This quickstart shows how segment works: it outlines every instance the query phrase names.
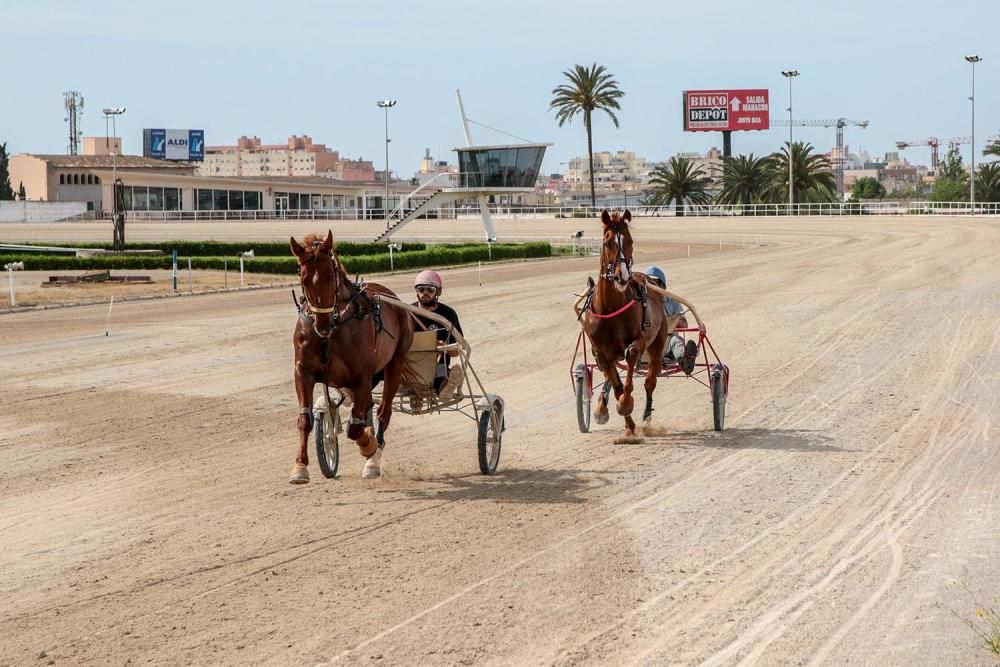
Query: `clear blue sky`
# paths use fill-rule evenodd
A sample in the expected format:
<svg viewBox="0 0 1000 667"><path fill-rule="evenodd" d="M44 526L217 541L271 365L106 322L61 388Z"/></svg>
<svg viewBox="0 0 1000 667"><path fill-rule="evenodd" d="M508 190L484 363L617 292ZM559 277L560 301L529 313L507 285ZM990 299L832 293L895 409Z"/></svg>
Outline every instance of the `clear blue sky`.
<svg viewBox="0 0 1000 667"><path fill-rule="evenodd" d="M390 112L391 168L406 176L416 170L426 147L439 159L455 160L449 149L464 143L453 90L461 88L470 118L532 140L554 142L543 169L560 172L559 163L586 152L582 122L557 129L547 103L564 70L575 64L606 64L625 92L618 130L603 116L595 121L594 150L630 149L653 161L681 151L703 151L722 142L719 134L682 132L682 89L761 86L771 90L772 117L786 114L787 86L779 71L795 67L795 117L869 119L868 130L847 129L850 149L884 153L899 139L970 134L970 68L962 56L976 52L985 60L977 66L977 136L1000 132L1000 51L996 37L1000 8L997 0L847 0L823 3L814 0L602 1L485 3L473 0L316 2L88 0L0 0L0 58L6 73L0 99L0 138L11 152L64 153L68 142L61 92L79 89L86 99L83 134L104 136L101 107L123 105L129 109L118 125L127 153L141 153L141 132L144 127L204 128L208 144L232 143L241 134L260 136L265 142L283 142L290 134L307 134L350 157L374 159L377 169L383 165L383 116L375 101L389 96L400 101ZM734 133L734 153L767 153L779 147L788 130ZM796 128L796 135L826 152L834 142L834 130ZM510 138L473 126L476 143L506 143ZM928 149L909 149L911 161L929 162Z"/></svg>

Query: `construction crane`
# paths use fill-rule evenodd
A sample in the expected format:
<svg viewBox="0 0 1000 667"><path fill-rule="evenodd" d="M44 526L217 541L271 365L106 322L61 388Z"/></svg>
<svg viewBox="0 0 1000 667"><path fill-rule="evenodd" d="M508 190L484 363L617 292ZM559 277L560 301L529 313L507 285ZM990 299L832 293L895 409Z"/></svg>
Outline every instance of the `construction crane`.
<svg viewBox="0 0 1000 667"><path fill-rule="evenodd" d="M961 145L971 144L974 139L970 136L964 136L960 137L954 137L948 140L949 147ZM986 144L990 144L1000 139L1000 136L994 135L989 135L981 140Z"/></svg>
<svg viewBox="0 0 1000 667"><path fill-rule="evenodd" d="M835 119L809 120L793 120L791 125L806 127L836 127L836 154L835 163L837 190L839 195L844 196L844 166L846 159L844 153L843 128L847 125L852 125L863 129L867 128L869 124L868 120L858 121L843 118ZM770 121L772 126L779 126L788 127L790 121L779 119Z"/></svg>
<svg viewBox="0 0 1000 667"><path fill-rule="evenodd" d="M901 150L915 146L929 146L931 149L931 168L936 172L939 161L939 150L940 140L935 137L928 137L927 139L919 140L904 140L895 142L897 149Z"/></svg>

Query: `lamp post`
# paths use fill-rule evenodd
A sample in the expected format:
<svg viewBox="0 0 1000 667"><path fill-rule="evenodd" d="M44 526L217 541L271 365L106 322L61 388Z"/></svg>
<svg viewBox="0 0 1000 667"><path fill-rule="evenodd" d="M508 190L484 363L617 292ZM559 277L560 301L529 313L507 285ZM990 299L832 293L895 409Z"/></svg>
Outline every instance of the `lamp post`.
<svg viewBox="0 0 1000 667"><path fill-rule="evenodd" d="M793 161L792 157L793 145L793 130L792 123L793 119L792 110L792 82L793 78L799 76L798 70L788 70L782 71L782 75L788 79L789 85L789 146L788 151L789 173L789 203L788 212L791 216L794 201L793 178Z"/></svg>
<svg viewBox="0 0 1000 667"><path fill-rule="evenodd" d="M397 105L397 100L387 99L377 101L377 107L385 109L385 199L384 203L386 223L386 228L388 231L389 223L389 144L390 140L388 136L388 109Z"/></svg>
<svg viewBox="0 0 1000 667"><path fill-rule="evenodd" d="M103 108L105 119L111 118L113 136L116 140L116 146L112 148L113 156L113 176L111 192L112 196L113 228L113 248L117 251L124 251L124 212L119 207L118 188L117 169L116 171L118 149L117 142L116 117L125 113L126 107Z"/></svg>
<svg viewBox="0 0 1000 667"><path fill-rule="evenodd" d="M976 163L975 140L975 65L983 59L977 55L965 56L965 60L972 65L972 89L970 98L971 104L971 123L972 127L971 132L971 166L970 189L970 199L971 211L974 215L975 209L975 169Z"/></svg>

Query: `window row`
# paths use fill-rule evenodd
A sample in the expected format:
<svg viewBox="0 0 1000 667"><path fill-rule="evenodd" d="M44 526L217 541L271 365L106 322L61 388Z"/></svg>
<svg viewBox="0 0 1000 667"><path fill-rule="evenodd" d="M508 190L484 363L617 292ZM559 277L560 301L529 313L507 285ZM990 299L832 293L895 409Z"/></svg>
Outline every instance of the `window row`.
<svg viewBox="0 0 1000 667"><path fill-rule="evenodd" d="M196 189L195 194L195 204L197 210L213 210L218 211L241 210L262 210L262 194L258 191L226 190L214 189Z"/></svg>
<svg viewBox="0 0 1000 667"><path fill-rule="evenodd" d="M345 199L343 195L327 195L285 192L275 192L275 208L286 210L316 209L317 210L323 209L344 208Z"/></svg>
<svg viewBox="0 0 1000 667"><path fill-rule="evenodd" d="M93 174L59 174L59 185L99 185L100 181L99 177Z"/></svg>
<svg viewBox="0 0 1000 667"><path fill-rule="evenodd" d="M137 186L124 186L124 192L125 206L126 210L139 211L181 211L181 190L177 188L168 188Z"/></svg>
<svg viewBox="0 0 1000 667"><path fill-rule="evenodd" d="M532 147L521 148L506 148L475 150L459 150L459 169L463 187L504 187L531 188L535 184L544 154L544 147Z"/></svg>

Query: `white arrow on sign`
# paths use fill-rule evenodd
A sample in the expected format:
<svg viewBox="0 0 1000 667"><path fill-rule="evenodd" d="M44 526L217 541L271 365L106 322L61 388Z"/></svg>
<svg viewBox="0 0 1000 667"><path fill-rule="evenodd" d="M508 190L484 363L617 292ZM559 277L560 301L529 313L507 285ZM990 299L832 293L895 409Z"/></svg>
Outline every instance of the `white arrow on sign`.
<svg viewBox="0 0 1000 667"><path fill-rule="evenodd" d="M738 97L734 97L731 101L731 107L734 112L740 111L741 101Z"/></svg>

